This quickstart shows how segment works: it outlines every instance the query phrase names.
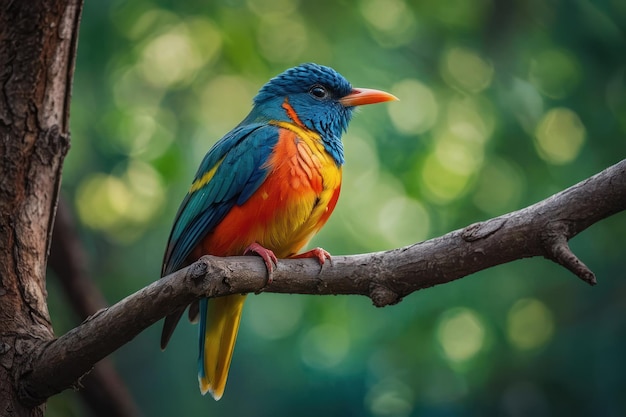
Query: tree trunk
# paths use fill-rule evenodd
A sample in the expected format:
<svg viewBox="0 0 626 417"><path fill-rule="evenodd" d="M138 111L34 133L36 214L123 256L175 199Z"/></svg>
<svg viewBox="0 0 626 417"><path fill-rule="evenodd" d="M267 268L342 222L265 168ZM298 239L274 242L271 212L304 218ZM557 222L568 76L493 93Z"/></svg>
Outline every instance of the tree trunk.
<svg viewBox="0 0 626 417"><path fill-rule="evenodd" d="M15 382L32 358L29 353L37 346L54 338L46 303L45 270L60 181L62 163L69 147L68 123L71 85L80 12L82 0L15 1L2 0L0 18L0 306L0 415L25 416L43 416L44 405L32 408L19 403Z"/></svg>

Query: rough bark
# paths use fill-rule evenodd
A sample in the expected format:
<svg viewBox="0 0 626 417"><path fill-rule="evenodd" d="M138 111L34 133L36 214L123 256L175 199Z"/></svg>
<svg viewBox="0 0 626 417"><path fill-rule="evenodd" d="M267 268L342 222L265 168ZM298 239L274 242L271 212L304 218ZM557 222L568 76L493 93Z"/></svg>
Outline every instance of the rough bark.
<svg viewBox="0 0 626 417"><path fill-rule="evenodd" d="M569 250L568 240L598 221L626 209L626 159L619 163L588 179L527 208L457 230L440 237L406 247L378 253L333 257L331 265L320 266L312 259L281 260L273 274L273 281L268 286L264 263L260 258L250 257L219 258L207 256L187 268L165 277L108 308L101 310L83 323L55 341L41 345L31 365L32 369L19 382L23 401L33 406L71 385L96 362L129 341L144 329L166 315L203 296L212 297L237 293L266 292L312 294L354 294L367 296L379 307L396 303L411 292L452 281L493 266L528 257L541 256L561 264L589 284L596 284L595 275Z"/></svg>
<svg viewBox="0 0 626 417"><path fill-rule="evenodd" d="M37 416L43 414L43 407L31 408L18 402L17 382L22 376L23 364L33 358L31 354L34 348L54 338L46 303L45 274L47 257L61 176L62 161L69 147L68 125L70 89L74 63L78 23L82 2L77 0L23 1L5 1L1 3L0 26L0 415Z"/></svg>

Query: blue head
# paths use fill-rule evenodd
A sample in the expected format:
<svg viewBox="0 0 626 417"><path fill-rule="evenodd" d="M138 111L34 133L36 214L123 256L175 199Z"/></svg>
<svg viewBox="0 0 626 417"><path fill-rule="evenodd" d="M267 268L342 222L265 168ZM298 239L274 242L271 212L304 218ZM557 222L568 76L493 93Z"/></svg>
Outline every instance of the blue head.
<svg viewBox="0 0 626 417"><path fill-rule="evenodd" d="M312 63L307 63L287 70L272 79L264 85L254 99L254 108L246 120L270 120L283 121L301 124L308 129L318 132L321 136L326 148L339 164L343 163L343 149L340 139L342 134L347 128L355 107L362 104L368 104L397 99L390 94L374 90L360 89L353 88L347 80L332 68Z"/></svg>

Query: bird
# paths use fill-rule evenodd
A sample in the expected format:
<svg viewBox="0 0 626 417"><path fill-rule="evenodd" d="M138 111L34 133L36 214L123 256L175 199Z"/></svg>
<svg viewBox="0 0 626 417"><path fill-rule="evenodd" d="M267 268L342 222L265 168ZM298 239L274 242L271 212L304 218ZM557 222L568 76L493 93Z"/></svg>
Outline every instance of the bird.
<svg viewBox="0 0 626 417"><path fill-rule="evenodd" d="M278 258L316 258L321 265L332 257L322 247L298 253L326 222L334 209L340 193L344 152L341 136L345 132L357 106L397 100L392 94L378 90L354 87L333 68L313 63L305 63L286 70L265 84L254 98L251 111L237 126L215 143L204 157L175 217L164 255L161 276L165 276L194 262L204 255L225 256L260 255L267 269L269 282ZM189 317L193 322L199 316L199 343L198 376L200 390L203 395L209 392L217 401L223 396L246 295L237 294L200 300L189 307ZM161 348L165 349L184 309L166 316L161 337Z"/></svg>

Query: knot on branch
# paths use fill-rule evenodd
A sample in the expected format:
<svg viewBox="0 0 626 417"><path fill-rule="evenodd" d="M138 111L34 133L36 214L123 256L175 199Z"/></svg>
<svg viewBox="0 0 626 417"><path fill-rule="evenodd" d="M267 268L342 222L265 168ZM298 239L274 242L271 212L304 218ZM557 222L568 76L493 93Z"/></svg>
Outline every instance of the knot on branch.
<svg viewBox="0 0 626 417"><path fill-rule="evenodd" d="M581 261L577 257L571 250L568 243L569 235L568 225L564 221L551 222L543 232L541 238L546 253L545 257L561 265L569 270L589 285L597 285L595 274Z"/></svg>
<svg viewBox="0 0 626 417"><path fill-rule="evenodd" d="M233 258L229 259L210 255L205 255L188 267L186 274L186 279L193 285L194 293L198 291L198 295L205 297L212 297L227 294L235 287L246 281L244 276L248 271L244 267L246 261L233 263ZM239 281L235 283L231 281L233 277Z"/></svg>
<svg viewBox="0 0 626 417"><path fill-rule="evenodd" d="M496 232L503 227L507 220L506 218L500 217L488 221L475 223L468 226L462 230L461 235L463 239L468 242L476 241L487 237L491 235Z"/></svg>
<svg viewBox="0 0 626 417"><path fill-rule="evenodd" d="M208 256L203 256L202 258L192 264L189 268L187 272L187 278L192 282L197 284L201 283L203 279L207 274L210 268L209 262L210 263L212 259Z"/></svg>
<svg viewBox="0 0 626 417"><path fill-rule="evenodd" d="M394 291L382 285L378 284L372 284L370 288L369 296L373 303L377 307L384 307L388 305L396 304L401 301L402 297Z"/></svg>

